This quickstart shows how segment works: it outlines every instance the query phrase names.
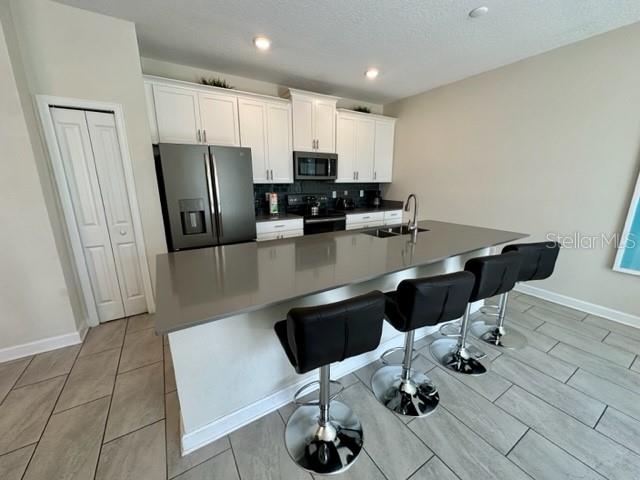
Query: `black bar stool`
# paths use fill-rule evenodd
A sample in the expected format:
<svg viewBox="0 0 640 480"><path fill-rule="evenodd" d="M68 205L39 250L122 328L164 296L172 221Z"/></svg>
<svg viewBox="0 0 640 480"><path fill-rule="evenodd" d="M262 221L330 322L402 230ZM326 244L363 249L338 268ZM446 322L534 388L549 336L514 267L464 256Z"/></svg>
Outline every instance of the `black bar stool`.
<svg viewBox="0 0 640 480"><path fill-rule="evenodd" d="M560 247L558 243L550 241L546 242L515 244L508 245L503 248L502 253L517 252L521 258L521 263L517 279L518 282L546 279L552 275L559 252ZM502 293L497 306L484 307L482 312L486 315L497 317L496 323L488 323L481 320L473 323L469 330L474 336L491 345L511 349L518 349L524 347L527 342L526 338L520 333L504 326L509 291ZM497 312L489 312L493 308Z"/></svg>
<svg viewBox="0 0 640 480"><path fill-rule="evenodd" d="M398 330L405 333L405 346L388 350L380 357L384 365L374 373L371 379L372 390L379 401L392 411L407 416L422 417L432 413L439 403L439 396L436 388L428 376L423 373L412 370L413 351L415 330L422 327L436 325L462 316L468 303L474 284L474 276L469 272L458 272L431 277L401 281L396 291L385 294L387 320ZM386 358L389 354L399 350L404 350L404 358L401 365L390 365Z"/></svg>
<svg viewBox="0 0 640 480"><path fill-rule="evenodd" d="M294 396L294 402L299 406L290 417L285 428L285 444L290 456L302 468L315 474L333 474L342 472L349 468L357 459L363 444L363 431L358 417L343 403L333 400L342 390L340 383L330 381L330 364L376 349L380 343L384 316L385 298L381 292L376 291L337 303L289 310L287 319L276 323L274 329L290 362L300 374L319 368L321 378L302 387ZM305 390L319 382L319 400L304 403L299 400ZM340 390L330 395L330 383L339 384Z"/></svg>
<svg viewBox="0 0 640 480"><path fill-rule="evenodd" d="M520 255L516 252L509 252L498 255L479 257L471 259L465 263L465 271L475 274L475 281L472 292L463 317L460 334L457 339L449 338L441 338L431 343L430 350L433 357L446 368L462 374L478 375L486 373L487 369L479 360L485 357L484 353L468 345L467 340L471 303L480 300L510 291L514 288L520 266Z"/></svg>

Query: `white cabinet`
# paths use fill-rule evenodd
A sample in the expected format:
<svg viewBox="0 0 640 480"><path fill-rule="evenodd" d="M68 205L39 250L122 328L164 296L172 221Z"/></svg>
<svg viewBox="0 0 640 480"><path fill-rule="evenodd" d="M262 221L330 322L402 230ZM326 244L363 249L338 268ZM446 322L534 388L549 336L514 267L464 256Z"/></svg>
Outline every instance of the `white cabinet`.
<svg viewBox="0 0 640 480"><path fill-rule="evenodd" d="M335 137L336 115L336 108L337 98L291 89L289 93L292 102L293 122L293 140L294 150L301 151L313 151L331 153L336 153Z"/></svg>
<svg viewBox="0 0 640 480"><path fill-rule="evenodd" d="M346 230L352 230L357 229L370 228L384 225L384 212L366 212L368 213L352 214L346 214Z"/></svg>
<svg viewBox="0 0 640 480"><path fill-rule="evenodd" d="M403 215L402 210L393 210L391 211L385 211L384 214L383 221L385 226L401 224L403 219Z"/></svg>
<svg viewBox="0 0 640 480"><path fill-rule="evenodd" d="M339 109L337 114L336 127L336 147L338 155L338 175L337 182L390 182L392 177L394 128L395 120L391 118Z"/></svg>
<svg viewBox="0 0 640 480"><path fill-rule="evenodd" d="M373 181L378 182L392 182L392 177L393 164L394 142L395 119L389 119L375 118L375 135L374 162Z"/></svg>
<svg viewBox="0 0 640 480"><path fill-rule="evenodd" d="M293 183L292 129L291 112L291 107L289 103L283 103L267 102L267 146L269 167L271 171L271 183Z"/></svg>
<svg viewBox="0 0 640 480"><path fill-rule="evenodd" d="M291 129L291 112L289 103L267 101L260 99L239 97L238 104L240 123L240 138L241 146L251 148L253 168L254 183L293 183Z"/></svg>
<svg viewBox="0 0 640 480"><path fill-rule="evenodd" d="M201 124L201 137L202 143L213 145L240 146L238 118L238 112L237 97L232 95L198 92Z"/></svg>
<svg viewBox="0 0 640 480"><path fill-rule="evenodd" d="M200 122L200 110L198 100L198 91L186 88L155 84L153 89L159 141L165 143L187 143L192 144L201 143Z"/></svg>
<svg viewBox="0 0 640 480"><path fill-rule="evenodd" d="M304 232L303 218L296 218L298 219L278 220L258 222L256 224L257 241L262 241L302 236Z"/></svg>
<svg viewBox="0 0 640 480"><path fill-rule="evenodd" d="M159 142L168 143L197 144L240 146L237 96L233 94L221 93L160 83L153 83L153 99Z"/></svg>

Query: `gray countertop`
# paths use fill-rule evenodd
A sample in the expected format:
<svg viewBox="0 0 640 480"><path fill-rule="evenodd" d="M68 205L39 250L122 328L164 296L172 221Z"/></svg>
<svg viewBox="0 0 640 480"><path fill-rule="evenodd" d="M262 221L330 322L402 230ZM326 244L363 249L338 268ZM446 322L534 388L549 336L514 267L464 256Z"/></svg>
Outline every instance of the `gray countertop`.
<svg viewBox="0 0 640 480"><path fill-rule="evenodd" d="M429 264L484 248L518 240L527 235L519 233L434 221L423 221L418 224L429 231L419 233L415 244L409 243L409 236L378 238L366 235L359 231L343 231L256 243L256 242L177 252L157 256L155 325L157 333L167 333L238 314L253 311L281 302L355 283L366 281L409 268Z"/></svg>

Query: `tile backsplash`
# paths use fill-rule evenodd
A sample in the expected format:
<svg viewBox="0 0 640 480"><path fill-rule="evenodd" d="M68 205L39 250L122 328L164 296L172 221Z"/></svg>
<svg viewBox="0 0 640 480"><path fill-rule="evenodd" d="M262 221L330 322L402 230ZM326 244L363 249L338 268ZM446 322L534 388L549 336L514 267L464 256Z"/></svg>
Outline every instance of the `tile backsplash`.
<svg viewBox="0 0 640 480"><path fill-rule="evenodd" d="M331 202L332 192L336 191L336 197L351 197L356 203L357 208L366 206L366 197L360 197L360 190L366 191L371 190L380 190L379 183L338 183L322 181L298 181L291 184L254 184L254 202L257 214L268 210L268 206L265 198L266 192L274 192L278 194L279 211L285 211L286 199L287 194L327 195Z"/></svg>

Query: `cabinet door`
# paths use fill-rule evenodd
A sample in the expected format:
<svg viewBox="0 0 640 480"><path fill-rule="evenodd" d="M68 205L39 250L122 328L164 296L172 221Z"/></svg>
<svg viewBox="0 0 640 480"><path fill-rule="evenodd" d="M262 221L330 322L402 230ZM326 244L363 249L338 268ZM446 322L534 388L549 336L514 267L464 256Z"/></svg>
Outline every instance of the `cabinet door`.
<svg viewBox="0 0 640 480"><path fill-rule="evenodd" d="M154 85L153 90L157 120L159 141L163 143L199 143L198 132L200 128L200 117L198 103L198 91L177 87L158 85Z"/></svg>
<svg viewBox="0 0 640 480"><path fill-rule="evenodd" d="M352 117L348 117L339 115L337 119L336 139L338 159L338 173L336 182L355 182L356 148L356 135L357 127L356 120Z"/></svg>
<svg viewBox="0 0 640 480"><path fill-rule="evenodd" d="M158 130L155 110L155 106L153 90L153 85L148 82L144 82L145 100L146 100L147 114L150 129L151 139L152 143L155 144L159 143Z"/></svg>
<svg viewBox="0 0 640 480"><path fill-rule="evenodd" d="M240 146L237 97L232 95L217 94L211 93L198 93L199 101L201 121L201 127L203 131L203 143L211 145L234 146Z"/></svg>
<svg viewBox="0 0 640 480"><path fill-rule="evenodd" d="M373 120L367 119L357 119L356 144L356 180L360 182L373 182L374 162L375 124Z"/></svg>
<svg viewBox="0 0 640 480"><path fill-rule="evenodd" d="M293 133L293 140L294 150L299 151L312 151L315 137L313 124L314 106L314 101L312 97L301 96L295 95L292 99Z"/></svg>
<svg viewBox="0 0 640 480"><path fill-rule="evenodd" d="M291 108L289 104L283 104L267 103L266 107L267 115L267 150L268 164L272 174L272 183L293 183L292 131Z"/></svg>
<svg viewBox="0 0 640 480"><path fill-rule="evenodd" d="M375 140L374 163L374 176L373 180L377 182L392 182L394 139L395 122L391 121L376 120L375 125Z"/></svg>
<svg viewBox="0 0 640 480"><path fill-rule="evenodd" d="M251 152L253 175L253 183L267 183L270 181L269 174L269 168L267 156L267 121L266 106L264 102L240 98L238 102L241 146L250 148Z"/></svg>
<svg viewBox="0 0 640 480"><path fill-rule="evenodd" d="M330 101L318 99L314 103L314 126L317 151L321 152L332 153L336 153L335 144L335 121L336 114L335 101Z"/></svg>

